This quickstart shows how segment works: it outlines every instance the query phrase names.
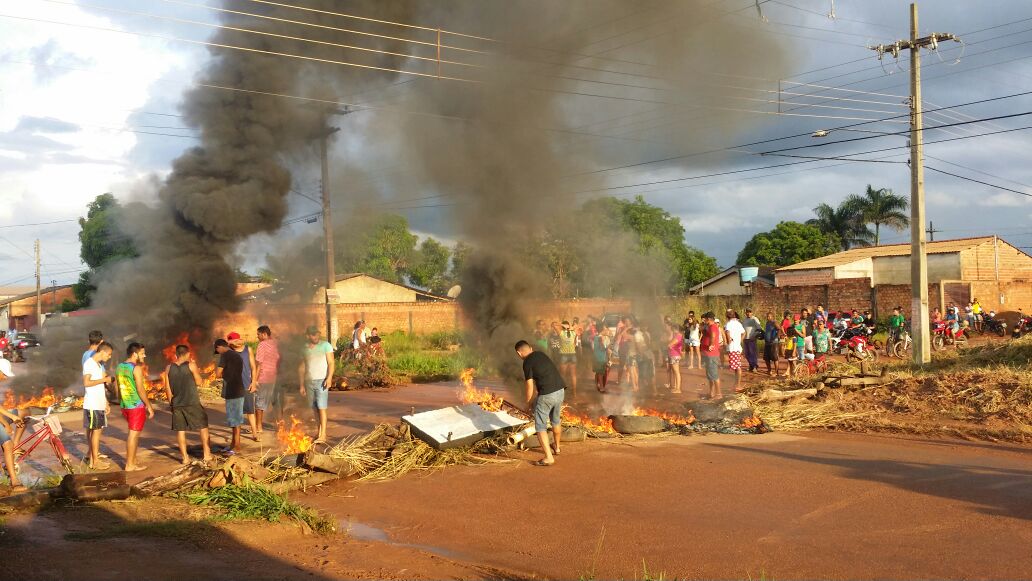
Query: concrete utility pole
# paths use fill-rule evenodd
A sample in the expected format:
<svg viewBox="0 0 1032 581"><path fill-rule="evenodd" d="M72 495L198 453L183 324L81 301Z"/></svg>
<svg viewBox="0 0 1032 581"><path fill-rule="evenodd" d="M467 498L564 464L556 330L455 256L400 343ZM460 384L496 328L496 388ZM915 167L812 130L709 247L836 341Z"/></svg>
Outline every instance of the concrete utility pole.
<svg viewBox="0 0 1032 581"><path fill-rule="evenodd" d="M325 283L326 292L324 298L326 306L326 332L327 340L332 346L336 344L335 330L337 326L335 314L335 303L330 300L330 293L334 290L336 277L335 270L335 261L329 185L328 146L329 137L340 128L332 128L320 138L322 213L324 229L324 247L326 264Z"/></svg>
<svg viewBox="0 0 1032 581"><path fill-rule="evenodd" d="M40 271L41 267L40 254L40 242L37 238L34 245L35 257L35 269L36 291L35 311L36 313L36 325L42 325L41 289L41 276Z"/></svg>
<svg viewBox="0 0 1032 581"><path fill-rule="evenodd" d="M320 136L320 146L322 210L322 216L324 227L324 241L326 265L325 287L326 319L326 330L327 340L332 346L336 344L338 323L335 316L336 306L335 302L330 300L330 296L334 289L336 278L335 267L334 246L329 185L329 170L328 159L329 137L340 130L339 128L330 128ZM345 115L355 112L349 105L342 108L333 108L326 112L331 115Z"/></svg>
<svg viewBox="0 0 1032 581"><path fill-rule="evenodd" d="M926 244L924 225L925 216L923 150L923 126L920 69L920 48L927 48L937 51L939 40L958 40L955 35L947 33L934 33L925 37L918 37L918 11L916 2L910 5L911 22L910 39L897 41L891 45L879 45L871 48L877 52L880 60L886 52L897 58L901 50L910 50L911 95L909 100L911 111L910 119L911 177L911 275L912 297L911 320L913 345L913 359L916 364L923 365L930 361L929 308Z"/></svg>

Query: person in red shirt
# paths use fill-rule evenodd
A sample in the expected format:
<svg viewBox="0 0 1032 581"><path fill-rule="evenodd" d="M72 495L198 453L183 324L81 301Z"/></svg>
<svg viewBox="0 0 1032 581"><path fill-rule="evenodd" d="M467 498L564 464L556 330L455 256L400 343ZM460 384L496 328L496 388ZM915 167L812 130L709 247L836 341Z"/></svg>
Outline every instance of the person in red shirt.
<svg viewBox="0 0 1032 581"><path fill-rule="evenodd" d="M709 399L717 399L721 397L719 372L720 362L720 330L715 321L715 316L713 312L708 312L703 315L703 326L700 346L703 365L705 370L709 387Z"/></svg>

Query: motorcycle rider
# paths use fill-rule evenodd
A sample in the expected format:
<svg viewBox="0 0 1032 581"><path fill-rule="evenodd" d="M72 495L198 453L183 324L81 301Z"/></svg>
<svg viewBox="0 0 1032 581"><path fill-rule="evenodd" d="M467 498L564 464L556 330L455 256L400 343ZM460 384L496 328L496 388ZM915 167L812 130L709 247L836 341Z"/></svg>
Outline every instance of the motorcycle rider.
<svg viewBox="0 0 1032 581"><path fill-rule="evenodd" d="M894 345L900 340L905 322L905 318L901 313L901 307L898 306L893 309L893 314L889 320L889 335L886 347L886 352L891 355Z"/></svg>

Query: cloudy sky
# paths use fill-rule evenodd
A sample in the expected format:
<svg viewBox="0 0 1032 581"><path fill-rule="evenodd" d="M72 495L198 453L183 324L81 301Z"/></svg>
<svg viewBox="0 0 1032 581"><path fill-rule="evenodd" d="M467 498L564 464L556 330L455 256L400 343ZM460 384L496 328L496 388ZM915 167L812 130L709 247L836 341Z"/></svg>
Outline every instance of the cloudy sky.
<svg viewBox="0 0 1032 581"><path fill-rule="evenodd" d="M611 144L600 173L606 180L601 193L629 196L639 194L681 218L689 241L729 266L748 237L783 220L806 220L820 202L835 203L869 184L909 193L909 168L903 163L869 163L755 155L764 151L823 158L880 150L856 158L901 162L907 159L906 137L874 134L905 130L905 117L855 127L868 132L838 131L819 139L808 136L813 131L904 115L908 81L906 54L898 64L888 55L880 62L868 46L908 36L909 3L894 0L765 0L758 11L751 0L720 2L729 30L789 46L792 62L760 91L729 92L725 107L704 109L658 107L635 92L622 93L618 109L605 98L583 97L571 107L606 111L602 122L568 124ZM32 241L42 239L44 281L73 282L80 267L75 220L98 193L113 192L123 200L147 200L178 153L195 142L176 107L208 58L203 46L160 37L205 40L213 30L196 22L216 23L215 1L172 2L168 0L21 0L0 6L0 285L32 283ZM932 0L921 4L921 33L954 32L965 44L945 43L939 54L923 53L924 98L927 127L1032 112L1032 96L1009 97L971 106L956 105L1032 91L1032 3L1019 0L967 2ZM1031 131L1005 131L1032 125L1032 114L928 131L927 166L1032 195ZM1032 197L930 171L926 172L927 214L941 232L936 239L997 233L1017 246L1032 247ZM447 204L403 202L432 195L421 191L383 192L393 182L386 178L378 187L418 230L452 240ZM662 18L628 11L623 35L598 50L664 33ZM705 155L670 138L672 133L688 132L708 123L709 149L725 151ZM245 265L255 269L273 239L264 237L240 248ZM389 103L403 88L373 89L362 97L365 104ZM291 216L304 216L319 209L311 199L294 195ZM299 174L296 188L311 195L318 187L310 172ZM289 225L282 236L305 235L319 225L301 223ZM339 144L338 156L362 155L362 143ZM887 242L907 242L907 232L882 233Z"/></svg>

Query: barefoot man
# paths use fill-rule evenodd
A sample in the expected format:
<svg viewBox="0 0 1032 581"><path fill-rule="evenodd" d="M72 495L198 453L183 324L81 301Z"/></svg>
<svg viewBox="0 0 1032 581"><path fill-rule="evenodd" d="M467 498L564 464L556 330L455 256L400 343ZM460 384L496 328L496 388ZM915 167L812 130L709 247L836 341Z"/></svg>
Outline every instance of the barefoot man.
<svg viewBox="0 0 1032 581"><path fill-rule="evenodd" d="M143 429L147 419L153 418L154 412L152 405L147 396L145 389L138 389L146 383L141 367L146 357L145 346L134 341L127 348L127 359L117 366L116 377L122 414L128 422L128 429L126 461L124 471L129 472L145 470L147 466L141 466L136 463L136 457L140 434Z"/></svg>
<svg viewBox="0 0 1032 581"><path fill-rule="evenodd" d="M99 451L101 431L107 424L107 416L110 411L110 405L106 396L106 385L114 380L104 371L104 365L111 357L113 348L111 344L102 341L96 345L91 345L90 355L83 360L83 370L84 396L83 405L84 427L87 431L88 455L88 465L91 470L103 470L110 467L110 463L101 460L101 455Z"/></svg>
<svg viewBox="0 0 1032 581"><path fill-rule="evenodd" d="M515 344L516 353L523 361L523 367L526 384L526 397L533 414L536 432L545 455L543 459L534 464L540 466L551 466L556 462L554 456L560 455L561 427L561 408L564 400L565 386L561 375L553 362L544 352L534 351L527 341L522 340ZM549 446L548 435L548 422L551 422L554 444L554 448Z"/></svg>
<svg viewBox="0 0 1032 581"><path fill-rule="evenodd" d="M322 443L326 441L328 393L335 369L334 351L330 343L320 339L319 327L311 326L306 329L307 342L304 348L302 363L299 368L300 390L301 395L307 395L308 401L319 422L319 428L315 443Z"/></svg>
<svg viewBox="0 0 1032 581"><path fill-rule="evenodd" d="M185 465L190 463L186 440L186 430L199 431L203 453L203 460L206 464L212 459L209 440L208 417L200 401L197 387L201 382L199 371L191 357L189 345L177 345L175 350L176 361L167 366L163 377L166 396L170 400L172 419L172 428L176 433L181 456L181 463Z"/></svg>

